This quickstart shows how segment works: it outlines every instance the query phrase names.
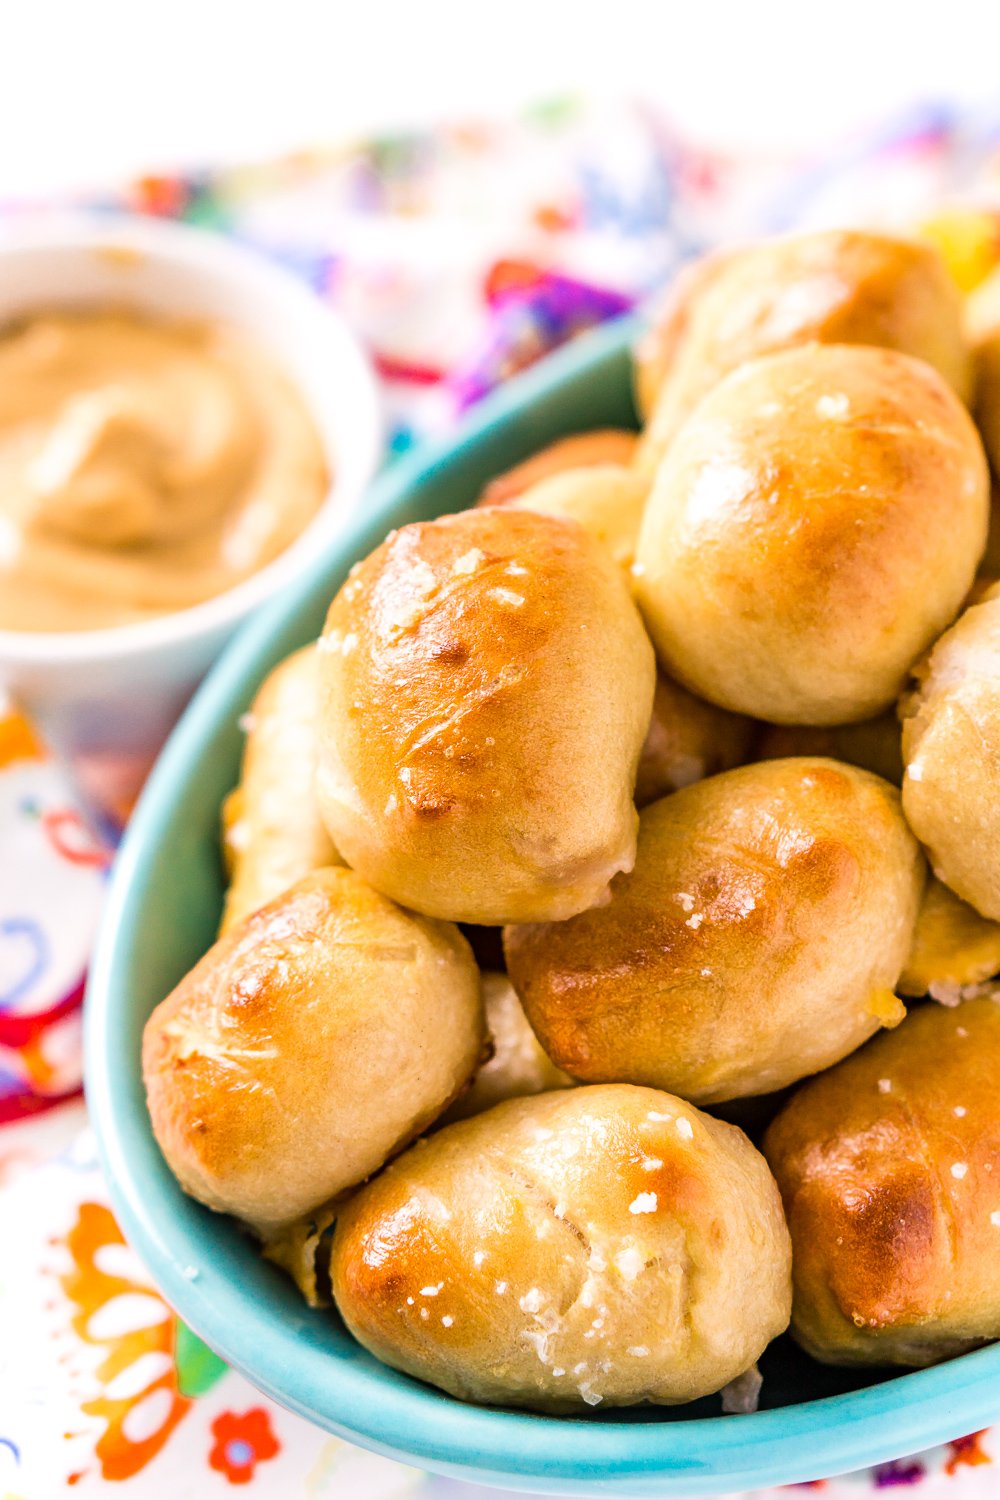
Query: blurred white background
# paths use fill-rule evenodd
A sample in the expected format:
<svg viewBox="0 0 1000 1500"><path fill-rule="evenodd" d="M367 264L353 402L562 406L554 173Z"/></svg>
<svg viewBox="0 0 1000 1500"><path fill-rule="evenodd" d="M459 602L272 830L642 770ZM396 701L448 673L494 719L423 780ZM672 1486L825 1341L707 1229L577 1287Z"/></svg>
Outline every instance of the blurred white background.
<svg viewBox="0 0 1000 1500"><path fill-rule="evenodd" d="M0 0L0 195L45 193L107 181L143 168L243 159L431 116L501 110L526 100L578 91L646 97L667 108L681 125L714 144L786 145L820 141L883 116L914 98L958 98L975 105L1000 96L1000 7L992 0L841 0L827 5L795 0L488 0L157 0Z"/></svg>

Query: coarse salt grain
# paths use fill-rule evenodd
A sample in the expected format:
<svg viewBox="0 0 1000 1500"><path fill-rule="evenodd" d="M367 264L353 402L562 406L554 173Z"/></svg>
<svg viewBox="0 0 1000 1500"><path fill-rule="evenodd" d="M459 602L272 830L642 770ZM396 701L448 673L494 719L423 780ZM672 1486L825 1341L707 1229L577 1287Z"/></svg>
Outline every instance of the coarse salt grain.
<svg viewBox="0 0 1000 1500"><path fill-rule="evenodd" d="M452 1315L444 1315L441 1319L443 1326L450 1327L453 1325L454 1319Z"/></svg>
<svg viewBox="0 0 1000 1500"><path fill-rule="evenodd" d="M669 1122L673 1117L670 1113L662 1113L652 1110L647 1113L647 1120L651 1122Z"/></svg>
<svg viewBox="0 0 1000 1500"><path fill-rule="evenodd" d="M690 1120L682 1116L677 1119L676 1124L676 1128L679 1135L684 1139L690 1140L693 1139L694 1132Z"/></svg>
<svg viewBox="0 0 1000 1500"><path fill-rule="evenodd" d="M892 1091L892 1081L887 1078L882 1078L878 1080L878 1086L879 1092L886 1094Z"/></svg>
<svg viewBox="0 0 1000 1500"><path fill-rule="evenodd" d="M507 1281L499 1281L495 1283L495 1290L497 1295L503 1295L507 1289Z"/></svg>
<svg viewBox="0 0 1000 1500"><path fill-rule="evenodd" d="M485 1252L478 1250L473 1254L473 1263L477 1268L481 1266L485 1259Z"/></svg>
<svg viewBox="0 0 1000 1500"><path fill-rule="evenodd" d="M626 1247L615 1256L614 1265L621 1275L627 1280L632 1281L639 1275L644 1265L644 1259L641 1253L634 1247Z"/></svg>
<svg viewBox="0 0 1000 1500"><path fill-rule="evenodd" d="M849 414L849 400L845 392L820 396L816 402L815 407L817 416L828 419L841 420Z"/></svg>
<svg viewBox="0 0 1000 1500"><path fill-rule="evenodd" d="M644 1157L641 1163L642 1170L649 1172L657 1170L663 1167L663 1163L662 1159L655 1157Z"/></svg>
<svg viewBox="0 0 1000 1500"><path fill-rule="evenodd" d="M629 1206L629 1212L634 1215L650 1213L656 1211L658 1200L655 1192L643 1192L638 1195Z"/></svg>
<svg viewBox="0 0 1000 1500"><path fill-rule="evenodd" d="M967 1113L966 1107L959 1105L954 1108L953 1112L957 1118L964 1118Z"/></svg>
<svg viewBox="0 0 1000 1500"><path fill-rule="evenodd" d="M953 1177L959 1180L963 1179L967 1174L968 1168L966 1163L958 1162L952 1165L950 1170Z"/></svg>
<svg viewBox="0 0 1000 1500"><path fill-rule="evenodd" d="M995 1227L1000 1227L1000 1210L991 1212L990 1223Z"/></svg>
<svg viewBox="0 0 1000 1500"><path fill-rule="evenodd" d="M649 1350L647 1346L639 1345L627 1347L627 1352L630 1356L642 1358L649 1356Z"/></svg>

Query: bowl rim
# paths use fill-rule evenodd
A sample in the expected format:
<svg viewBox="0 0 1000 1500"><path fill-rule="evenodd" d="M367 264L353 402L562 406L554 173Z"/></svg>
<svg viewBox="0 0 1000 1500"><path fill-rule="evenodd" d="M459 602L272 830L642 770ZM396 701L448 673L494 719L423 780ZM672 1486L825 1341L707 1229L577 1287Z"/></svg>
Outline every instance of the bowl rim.
<svg viewBox="0 0 1000 1500"><path fill-rule="evenodd" d="M150 1131L135 1139L117 1113L115 1076L121 1064L115 1015L129 1003L119 978L118 934L141 917L146 853L171 820L175 785L186 776L192 755L218 723L220 706L249 681L264 647L295 615L299 601L284 597L239 634L194 698L153 771L119 855L88 989L85 1017L87 1099L111 1198L124 1231L172 1306L224 1360L275 1401L370 1451L446 1474L538 1493L704 1495L824 1478L916 1453L988 1425L1000 1416L1000 1343L860 1390L749 1414L641 1422L555 1417L468 1405L411 1379L388 1384L381 1371L302 1347L293 1327L271 1319L266 1371L261 1371L261 1329L248 1319L242 1290L210 1269L193 1281L184 1275L189 1252L166 1235L148 1196L144 1164L162 1163ZM484 401L455 438L427 444L397 464L374 485L363 515L302 581L316 580L355 553L366 534L394 524L418 478L455 463L497 427L513 421L572 374L594 368L630 340L636 325L630 318L581 339Z"/></svg>
<svg viewBox="0 0 1000 1500"><path fill-rule="evenodd" d="M135 622L81 631L40 631L0 630L0 664L49 666L76 663L111 662L183 644L201 636L230 628L312 566L317 546L327 545L351 522L358 500L379 468L384 438L383 398L373 364L343 317L302 279L260 251L227 235L183 222L102 210L51 213L0 228L0 273L8 256L51 253L130 253L179 268L191 276L231 277L246 291L301 319L311 319L339 373L334 399L350 400L352 415L341 451L332 456L324 438L324 449L334 468L321 505L302 532L277 556L231 588L191 606Z"/></svg>

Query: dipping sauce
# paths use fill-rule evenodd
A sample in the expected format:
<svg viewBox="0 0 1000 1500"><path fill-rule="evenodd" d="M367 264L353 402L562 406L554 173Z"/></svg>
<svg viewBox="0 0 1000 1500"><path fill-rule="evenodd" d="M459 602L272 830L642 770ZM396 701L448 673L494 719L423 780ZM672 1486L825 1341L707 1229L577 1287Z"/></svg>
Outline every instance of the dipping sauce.
<svg viewBox="0 0 1000 1500"><path fill-rule="evenodd" d="M0 332L0 628L21 631L76 631L119 625L184 609L228 590L277 557L306 527L324 501L330 480L322 442L302 397L281 368L251 340L235 330L206 323L155 320L131 310L44 313Z"/></svg>

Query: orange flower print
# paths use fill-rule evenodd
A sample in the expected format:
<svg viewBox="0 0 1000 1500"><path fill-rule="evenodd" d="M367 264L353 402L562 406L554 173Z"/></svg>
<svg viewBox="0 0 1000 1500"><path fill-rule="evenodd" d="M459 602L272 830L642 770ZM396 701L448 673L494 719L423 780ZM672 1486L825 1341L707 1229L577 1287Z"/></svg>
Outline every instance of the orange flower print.
<svg viewBox="0 0 1000 1500"><path fill-rule="evenodd" d="M953 1441L949 1445L952 1450L952 1455L945 1464L945 1472L953 1476L960 1466L977 1466L990 1463L991 1459L981 1446L981 1441L985 1434L985 1429Z"/></svg>
<svg viewBox="0 0 1000 1500"><path fill-rule="evenodd" d="M6 712L0 706L0 768L5 768L22 761L42 761L45 757L45 752L31 724L20 715L12 712Z"/></svg>
<svg viewBox="0 0 1000 1500"><path fill-rule="evenodd" d="M73 1265L60 1279L65 1293L73 1306L72 1327L84 1342L101 1348L105 1354L95 1373L102 1389L82 1406L85 1414L103 1418L106 1425L94 1448L103 1479L118 1482L134 1477L161 1449L192 1404L179 1393L173 1354L175 1319L147 1282L134 1278L124 1261L125 1243L108 1207L93 1201L80 1204L77 1221L64 1241Z"/></svg>
<svg viewBox="0 0 1000 1500"><path fill-rule="evenodd" d="M215 1442L209 1456L209 1467L224 1474L231 1484L248 1484L253 1477L256 1464L274 1458L280 1451L280 1444L273 1433L267 1411L257 1406L240 1415L232 1412L224 1412L215 1419L211 1429Z"/></svg>

